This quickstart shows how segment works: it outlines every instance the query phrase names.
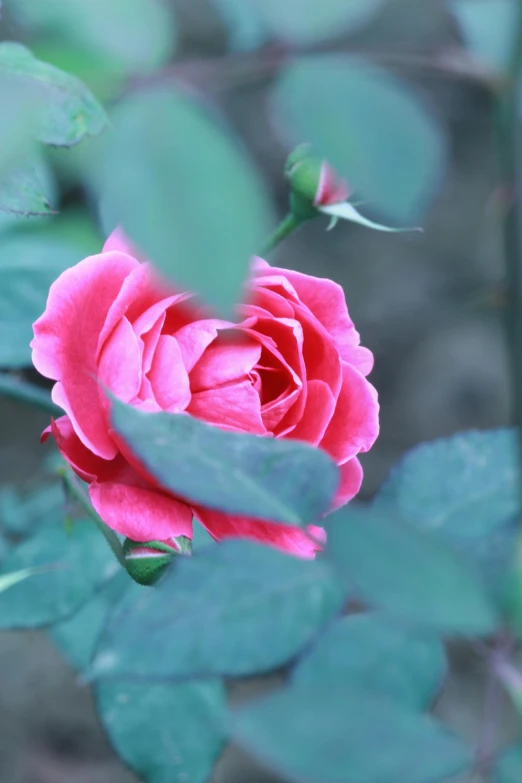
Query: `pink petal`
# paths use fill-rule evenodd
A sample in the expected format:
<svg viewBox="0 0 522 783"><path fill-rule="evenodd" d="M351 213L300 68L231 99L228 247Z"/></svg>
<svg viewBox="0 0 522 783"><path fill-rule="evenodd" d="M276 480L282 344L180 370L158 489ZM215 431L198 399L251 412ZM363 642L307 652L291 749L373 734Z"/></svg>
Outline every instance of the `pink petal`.
<svg viewBox="0 0 522 783"><path fill-rule="evenodd" d="M331 336L343 360L355 365L365 376L371 371L373 364L373 356L367 349L359 347L360 337L349 316L343 289L337 283L325 278L319 278L289 270L276 269L270 271L286 275L296 292L300 300L313 314Z"/></svg>
<svg viewBox="0 0 522 783"><path fill-rule="evenodd" d="M109 436L102 408L98 401L98 393L96 355L98 339L110 308L122 287L124 281L138 263L122 253L112 252L90 257L62 273L51 287L45 312L34 324L33 363L40 373L61 382L64 388L56 391L54 399L64 407L84 444L99 456L110 459L116 455L116 448Z"/></svg>
<svg viewBox="0 0 522 783"><path fill-rule="evenodd" d="M225 334L222 339L211 344L203 354L192 370L190 376L190 385L194 392L211 389L232 382L246 378L260 358L261 354L261 345L257 342L244 337L242 341L228 341Z"/></svg>
<svg viewBox="0 0 522 783"><path fill-rule="evenodd" d="M98 375L101 386L102 404L105 400L105 386L117 397L124 402L131 402L139 392L142 378L141 359L141 350L136 336L127 318L122 317L110 336L106 341L99 360Z"/></svg>
<svg viewBox="0 0 522 783"><path fill-rule="evenodd" d="M159 319L163 319L165 333L171 333L166 323L167 317L170 310L175 311L175 316L179 317L183 324L187 323L187 319L190 320L192 316L182 307L184 303L191 298L191 294L181 293L166 295L164 290L162 296L158 296L152 301L147 304L147 309L143 309L139 315L133 321L133 326L137 335L143 335L152 329Z"/></svg>
<svg viewBox="0 0 522 783"><path fill-rule="evenodd" d="M268 313L276 317L291 318L295 318L295 312L288 298L284 297L279 292L261 286L257 286L255 292L252 303L256 306L261 308Z"/></svg>
<svg viewBox="0 0 522 783"><path fill-rule="evenodd" d="M336 409L329 426L319 446L327 451L338 464L345 462L359 452L368 450L376 440L379 430L379 406L375 389L357 369L343 362L343 382L337 403Z"/></svg>
<svg viewBox="0 0 522 783"><path fill-rule="evenodd" d="M234 517L206 509L194 508L194 514L199 521L217 541L229 538L243 538L257 541L303 558L314 558L315 554L321 547L302 530L298 528L266 522L261 522L254 519L242 517ZM316 532L323 529L314 526L310 526L312 535L316 536Z"/></svg>
<svg viewBox="0 0 522 783"><path fill-rule="evenodd" d="M104 475L113 470L112 462L101 459L86 448L77 435L70 420L66 415L51 421L51 425L43 432L41 440L45 442L51 433L61 454L79 476L85 481L90 482Z"/></svg>
<svg viewBox="0 0 522 783"><path fill-rule="evenodd" d="M302 353L303 349L303 334L301 325L296 319L278 319L271 317L253 319L249 327L242 326L243 330L260 342L264 349L260 362L262 410L263 420L268 430L280 435L280 429L295 425L300 418L306 401L306 385L302 382L306 377L306 371ZM263 372L264 367L279 370L277 375L270 376ZM277 394L270 391L271 381L277 381ZM283 377L283 389L279 389Z"/></svg>
<svg viewBox="0 0 522 783"><path fill-rule="evenodd" d="M191 397L189 377L185 368L180 348L175 337L168 335L160 335L152 362L151 369L148 375L154 397L161 407L165 410L173 412L179 412L185 409L190 401Z"/></svg>
<svg viewBox="0 0 522 783"><path fill-rule="evenodd" d="M329 385L334 397L338 396L342 383L341 359L337 348L331 336L310 312L303 305L296 306L296 316L303 326L304 339L303 348L303 354L308 380L315 379L324 381Z"/></svg>
<svg viewBox="0 0 522 783"><path fill-rule="evenodd" d="M108 237L103 247L103 252L107 252L116 251L125 253L137 259L139 257L136 249L126 235L121 227L117 227Z"/></svg>
<svg viewBox="0 0 522 783"><path fill-rule="evenodd" d="M156 491L121 483L102 482L89 485L89 494L94 507L105 523L111 528L121 534L139 542L155 540L165 540L171 537L183 536L192 537L192 512L189 506L182 502Z"/></svg>
<svg viewBox="0 0 522 783"><path fill-rule="evenodd" d="M313 445L318 445L323 437L336 408L336 401L328 385L322 381L314 380L307 383L307 395L306 404L302 416L290 434L291 438L307 442Z"/></svg>
<svg viewBox="0 0 522 783"><path fill-rule="evenodd" d="M218 330L232 328L236 328L233 323L217 319L204 319L185 325L175 332L175 336L180 346L184 364L188 372L190 373L207 348L216 338L218 334Z"/></svg>
<svg viewBox="0 0 522 783"><path fill-rule="evenodd" d="M260 399L250 380L200 392L193 394L187 412L194 416L207 422L226 428L256 434L263 435L267 432L262 420Z"/></svg>
<svg viewBox="0 0 522 783"><path fill-rule="evenodd" d="M99 357L106 340L112 332L117 323L125 316L132 323L136 316L149 306L150 297L157 297L157 292L153 290L151 282L151 271L148 264L137 264L133 270L124 281L120 290L111 305L99 336L97 351L97 357Z"/></svg>
<svg viewBox="0 0 522 783"><path fill-rule="evenodd" d="M317 206L322 206L339 203L348 199L350 192L346 182L340 178L331 166L325 160L321 167L320 179L314 203Z"/></svg>
<svg viewBox="0 0 522 783"><path fill-rule="evenodd" d="M334 511L346 504L350 500L358 493L362 484L363 476L363 471L360 462L357 458L353 458L339 467L340 477L340 483L330 511Z"/></svg>

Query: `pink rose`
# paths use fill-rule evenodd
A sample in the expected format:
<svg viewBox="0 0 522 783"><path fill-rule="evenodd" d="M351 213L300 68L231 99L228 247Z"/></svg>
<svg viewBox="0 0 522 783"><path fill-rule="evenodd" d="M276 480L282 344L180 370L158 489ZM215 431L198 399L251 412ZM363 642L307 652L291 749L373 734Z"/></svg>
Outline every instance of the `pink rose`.
<svg viewBox="0 0 522 783"><path fill-rule="evenodd" d="M359 345L359 336L349 317L341 287L331 281L268 266L262 259L255 260L248 304L239 306L240 324L209 317L189 293L172 293L159 281L148 263L138 261L128 241L117 231L110 236L101 254L89 257L63 273L51 287L45 312L34 324L33 362L40 374L57 381L51 396L67 414L52 423L42 437L53 435L64 458L88 485L92 504L108 526L135 541L167 540L179 536L192 537L193 514L214 538L249 537L302 556L313 556L314 544L301 530L273 523L236 517L194 506L154 484L134 458L131 466L120 450L117 434L111 430L104 388L109 388L119 399L146 411L184 412L230 430L305 441L326 450L339 466L341 479L334 507L339 507L353 497L360 488L363 473L356 454L370 449L378 434L378 394L366 379L374 361L371 352ZM311 528L316 538L325 538L321 528Z"/></svg>

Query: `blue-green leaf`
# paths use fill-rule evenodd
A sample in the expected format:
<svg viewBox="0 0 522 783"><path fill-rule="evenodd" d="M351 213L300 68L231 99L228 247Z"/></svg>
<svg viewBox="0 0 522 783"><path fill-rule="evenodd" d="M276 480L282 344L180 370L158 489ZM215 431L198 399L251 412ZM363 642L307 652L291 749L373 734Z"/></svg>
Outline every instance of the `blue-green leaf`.
<svg viewBox="0 0 522 783"><path fill-rule="evenodd" d="M176 26L173 11L161 0L89 0L46 0L42 3L31 0L11 0L10 9L20 23L36 32L47 32L61 40L72 42L79 48L94 52L99 59L113 63L126 73L150 71L169 60L172 55L176 40Z"/></svg>
<svg viewBox="0 0 522 783"><path fill-rule="evenodd" d="M128 765L148 783L170 783L186 781L190 783L205 783L209 778L214 764L224 745L223 719L225 707L225 689L219 681L211 680L203 682L194 682L183 684L144 684L126 682L106 683L97 686L96 693L97 706L102 723L115 749Z"/></svg>
<svg viewBox="0 0 522 783"><path fill-rule="evenodd" d="M41 315L45 308L49 287L63 270L81 259L81 250L72 243L47 237L35 231L27 234L5 236L0 241L0 366L6 368L16 368L31 365L31 352L29 344L33 335L32 324Z"/></svg>
<svg viewBox="0 0 522 783"><path fill-rule="evenodd" d="M196 504L233 514L300 526L315 522L329 507L338 482L337 469L325 452L295 441L274 439L223 430L189 416L166 413L144 413L113 398L111 418L114 427L143 465L164 487Z"/></svg>
<svg viewBox="0 0 522 783"><path fill-rule="evenodd" d="M156 679L217 675L241 676L272 669L288 661L304 647L323 625L341 609L346 594L343 586L324 560L307 561L251 542L231 540L187 558L179 558L163 580L156 587L130 591L111 616L93 664L92 676L105 678L133 676Z"/></svg>
<svg viewBox="0 0 522 783"><path fill-rule="evenodd" d="M71 616L54 624L50 631L53 640L61 650L68 661L77 671L84 671L90 664L100 636L113 607L126 590L132 589L132 585L126 572L122 568L118 573L92 595L92 597Z"/></svg>
<svg viewBox="0 0 522 783"><path fill-rule="evenodd" d="M121 222L126 232L178 289L195 291L224 314L231 314L233 306L242 296L242 286L248 274L251 257L259 248L271 223L269 206L261 179L237 142L222 128L213 122L201 107L185 95L173 90L157 90L134 96L121 104L115 118L115 133L109 138L101 163L102 200L106 225L111 228Z"/></svg>
<svg viewBox="0 0 522 783"><path fill-rule="evenodd" d="M322 0L318 3L307 0L251 0L247 3L242 0L213 0L229 28L232 47L238 49L249 49L258 48L270 37L279 38L305 45L339 34L340 31L348 33L358 30L373 19L386 0Z"/></svg>
<svg viewBox="0 0 522 783"><path fill-rule="evenodd" d="M451 634L486 635L494 630L498 620L482 583L465 559L461 559L437 537L409 523L394 513L370 507L357 507L352 504L334 515L328 525L329 537L327 551L337 564L349 584L353 585L362 599L407 620Z"/></svg>
<svg viewBox="0 0 522 783"><path fill-rule="evenodd" d="M492 779L492 783L519 783L522 779L522 745L516 745L500 755L496 762Z"/></svg>
<svg viewBox="0 0 522 783"><path fill-rule="evenodd" d="M261 19L276 37L298 42L304 45L329 37L338 36L340 32L353 32L371 21L384 4L385 0L321 0L315 3L308 0L255 0L254 5Z"/></svg>
<svg viewBox="0 0 522 783"><path fill-rule="evenodd" d="M448 779L465 769L470 762L471 755L462 742L437 721L378 695L331 683L327 685L304 685L283 690L248 705L236 713L232 722L232 737L242 746L274 771L297 783L341 783L345 781L360 783L431 783Z"/></svg>
<svg viewBox="0 0 522 783"><path fill-rule="evenodd" d="M405 455L394 469L378 494L374 505L384 513L399 514L412 524L432 532L450 544L477 567L490 586L495 587L504 580L518 526L517 516L520 506L515 431L506 429L481 432L471 431L417 446Z"/></svg>
<svg viewBox="0 0 522 783"><path fill-rule="evenodd" d="M35 58L26 46L11 42L1 42L0 47L0 75L6 75L23 87L28 84L32 87L43 108L42 122L34 127L34 136L46 144L69 147L78 143L87 136L97 135L105 127L107 120L104 110L88 89L75 77Z"/></svg>
<svg viewBox="0 0 522 783"><path fill-rule="evenodd" d="M57 521L55 529L45 528L10 551L2 564L0 576L19 570L38 568L39 573L15 585L4 593L0 593L0 628L32 628L50 624L70 615L86 602L96 588L115 574L119 567L110 550L92 522L84 520L76 521L70 533Z"/></svg>
<svg viewBox="0 0 522 783"><path fill-rule="evenodd" d="M430 705L442 683L446 669L446 663L443 645L435 634L401 625L383 614L366 613L346 616L340 619L323 634L309 652L300 661L293 674L293 682L297 685L308 684L356 687L383 694L415 709L425 709Z"/></svg>
<svg viewBox="0 0 522 783"><path fill-rule="evenodd" d="M505 69L509 62L512 49L515 43L517 17L518 11L518 0L450 0L450 6L461 28L464 39L471 52L486 64L501 70Z"/></svg>
<svg viewBox="0 0 522 783"><path fill-rule="evenodd" d="M275 99L278 112L293 133L296 142L305 139L344 176L357 196L400 225L416 225L441 183L446 161L446 137L434 115L403 81L388 72L362 60L340 55L325 55L297 60L283 71L276 86Z"/></svg>

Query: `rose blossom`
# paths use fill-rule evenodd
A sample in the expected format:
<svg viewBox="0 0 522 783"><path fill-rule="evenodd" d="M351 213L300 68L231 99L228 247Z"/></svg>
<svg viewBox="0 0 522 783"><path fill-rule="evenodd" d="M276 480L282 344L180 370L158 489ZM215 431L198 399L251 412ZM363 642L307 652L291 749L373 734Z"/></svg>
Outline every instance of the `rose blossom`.
<svg viewBox="0 0 522 783"><path fill-rule="evenodd" d="M233 516L188 503L154 483L135 458L131 463L123 456L118 435L111 428L106 388L118 398L145 411L184 412L225 429L303 441L326 450L340 468L340 483L333 507L342 506L359 491L363 474L357 454L370 449L378 433L378 407L376 391L366 379L374 361L371 352L359 345L359 336L348 314L342 287L331 281L272 267L260 259L254 261L247 303L238 307L239 323L210 318L189 293L173 293L157 277L148 263L138 261L127 239L118 230L110 236L101 254L89 257L61 274L51 287L44 314L34 323L33 362L39 373L56 381L51 397L67 414L53 422L43 435L44 441L52 432L62 456L87 483L94 508L109 527L139 543L192 535L192 515L218 540L232 536L251 538L302 556L313 556L314 544L301 530L280 524ZM325 537L321 528L312 527L315 537Z"/></svg>

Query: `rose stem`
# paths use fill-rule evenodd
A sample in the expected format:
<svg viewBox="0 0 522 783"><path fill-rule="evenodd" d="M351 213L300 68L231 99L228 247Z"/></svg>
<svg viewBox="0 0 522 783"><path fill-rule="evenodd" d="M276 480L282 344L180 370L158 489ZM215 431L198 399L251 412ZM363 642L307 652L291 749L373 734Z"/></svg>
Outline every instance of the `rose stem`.
<svg viewBox="0 0 522 783"><path fill-rule="evenodd" d="M270 236L261 250L260 255L264 256L271 252L281 241L287 237L302 225L303 221L296 218L294 214L289 213L278 226L271 236Z"/></svg>

